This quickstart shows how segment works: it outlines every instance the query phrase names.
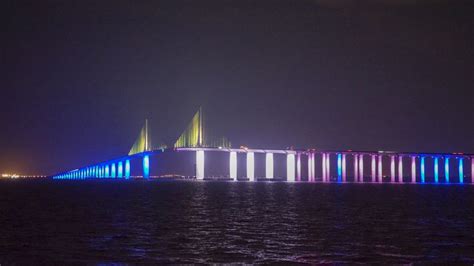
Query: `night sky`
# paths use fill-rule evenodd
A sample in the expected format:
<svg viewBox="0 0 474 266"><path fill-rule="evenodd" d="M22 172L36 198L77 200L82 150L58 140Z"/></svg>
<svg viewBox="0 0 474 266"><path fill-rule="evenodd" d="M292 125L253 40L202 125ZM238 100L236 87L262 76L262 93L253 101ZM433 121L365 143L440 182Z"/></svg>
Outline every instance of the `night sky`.
<svg viewBox="0 0 474 266"><path fill-rule="evenodd" d="M201 104L206 114L209 130L228 137L236 148L241 145L257 148L311 147L325 149L385 150L440 152L474 152L474 5L472 1L347 0L277 1L99 1L6 1L0 4L2 22L0 98L0 172L10 172L47 174L126 154L147 117L154 137L173 144Z"/></svg>

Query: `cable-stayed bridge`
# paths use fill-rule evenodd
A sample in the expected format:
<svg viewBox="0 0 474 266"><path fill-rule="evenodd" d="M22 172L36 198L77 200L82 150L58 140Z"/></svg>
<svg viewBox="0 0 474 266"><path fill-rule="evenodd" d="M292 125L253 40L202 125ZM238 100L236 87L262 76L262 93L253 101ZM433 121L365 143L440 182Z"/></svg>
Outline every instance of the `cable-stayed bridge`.
<svg viewBox="0 0 474 266"><path fill-rule="evenodd" d="M343 151L310 149L254 149L246 147L232 148L229 140L224 137L208 137L204 123L204 115L200 107L184 131L178 138L172 148L162 144L157 147L152 148L147 119L128 154L114 159L55 174L52 179L131 178L131 160L141 160L142 177L146 179L150 178L150 157L161 153L178 152L190 152L195 153L195 170L193 178L200 180L206 179L205 156L208 152L216 152L227 153L229 158L227 180L246 180L250 181L265 180L281 180L291 182L302 181L306 182L373 183L414 184L432 183L437 184L474 184L474 154L452 153L430 153L383 151L359 151L347 150ZM286 176L275 177L274 170L274 156L286 156ZM256 156L264 157L265 171L264 176L257 176L255 169ZM238 177L237 154L245 154L246 171Z"/></svg>

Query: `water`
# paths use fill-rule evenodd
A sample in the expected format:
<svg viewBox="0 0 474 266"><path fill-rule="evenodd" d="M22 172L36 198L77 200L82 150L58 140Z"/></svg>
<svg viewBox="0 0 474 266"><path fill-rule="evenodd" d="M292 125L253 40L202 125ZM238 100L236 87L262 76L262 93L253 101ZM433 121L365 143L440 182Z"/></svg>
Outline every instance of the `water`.
<svg viewBox="0 0 474 266"><path fill-rule="evenodd" d="M53 181L16 181L0 181L0 264L23 263L221 263L233 262L254 263L292 262L323 263L396 263L429 262L474 264L474 186L359 184L320 184L264 182L255 183L245 182L147 181L129 180Z"/></svg>

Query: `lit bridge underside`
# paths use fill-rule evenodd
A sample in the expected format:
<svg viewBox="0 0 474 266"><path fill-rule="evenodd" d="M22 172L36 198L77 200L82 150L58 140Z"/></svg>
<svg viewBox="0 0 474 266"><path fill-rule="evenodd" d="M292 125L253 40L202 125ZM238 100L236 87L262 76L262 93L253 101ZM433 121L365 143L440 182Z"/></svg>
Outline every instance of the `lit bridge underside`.
<svg viewBox="0 0 474 266"><path fill-rule="evenodd" d="M150 178L150 157L163 153L176 152L190 152L195 153L196 163L195 178L199 180L205 179L205 154L211 152L217 152L228 154L229 162L228 179L238 180L237 169L237 154L245 154L246 171L245 176L247 181L255 181L259 179L272 180L285 180L289 182L295 182L302 181L306 182L371 183L424 183L447 184L456 183L460 184L469 183L474 183L474 155L466 154L407 153L372 151L335 151L301 150L248 149L214 148L173 148L148 151L103 162L55 175L54 179L119 178L127 179L131 177L130 160L138 158L142 160L142 166L143 178ZM286 156L286 175L275 178L274 173L274 156ZM255 154L263 154L265 158L265 175L256 177L255 172ZM428 162L433 171L429 182L426 174ZM306 160L306 175L303 177L302 160ZM465 175L465 167L470 163L470 176ZM350 158L353 164L348 172L348 162ZM407 175L404 167L409 170ZM389 175L383 175L387 170ZM315 164L317 158L320 163Z"/></svg>
<svg viewBox="0 0 474 266"><path fill-rule="evenodd" d="M206 180L205 161L205 154L211 152L226 153L229 159L228 172L225 176L229 180L246 180L250 181L265 180L278 180L291 182L381 183L404 184L432 183L437 184L456 184L474 183L474 154L448 153L425 153L403 152L373 151L330 151L310 149L288 150L236 148L230 148L230 143L224 138L211 141L212 145L207 145L204 133L202 110L199 110L194 116L190 124L176 142L173 148L164 148L152 149L148 135L148 123L146 122L128 155L76 169L67 171L54 175L53 179L121 178L128 180L131 176L131 159L140 159L142 163L141 169L143 178L148 179L150 175L150 157L161 153L178 152L190 152L195 153L195 178L199 180ZM274 156L286 156L286 174L276 177L274 171ZM258 153L265 158L265 176L256 176L255 169L255 158ZM237 164L238 154L245 154L246 171L239 176ZM465 167L470 167L470 176L466 175ZM303 171L303 159L306 165Z"/></svg>

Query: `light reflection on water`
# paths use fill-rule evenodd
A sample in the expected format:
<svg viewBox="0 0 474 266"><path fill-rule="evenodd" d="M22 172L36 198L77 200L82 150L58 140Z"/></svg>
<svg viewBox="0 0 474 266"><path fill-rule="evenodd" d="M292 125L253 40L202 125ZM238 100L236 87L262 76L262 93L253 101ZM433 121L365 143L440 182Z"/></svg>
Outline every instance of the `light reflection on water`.
<svg viewBox="0 0 474 266"><path fill-rule="evenodd" d="M104 262L181 263L239 262L250 263L290 262L317 263L390 263L435 262L474 263L474 186L457 186L366 184L321 184L262 182L255 183L245 182L148 181L124 180L62 181L19 181L0 182L0 263L19 262L60 262L97 263Z"/></svg>

